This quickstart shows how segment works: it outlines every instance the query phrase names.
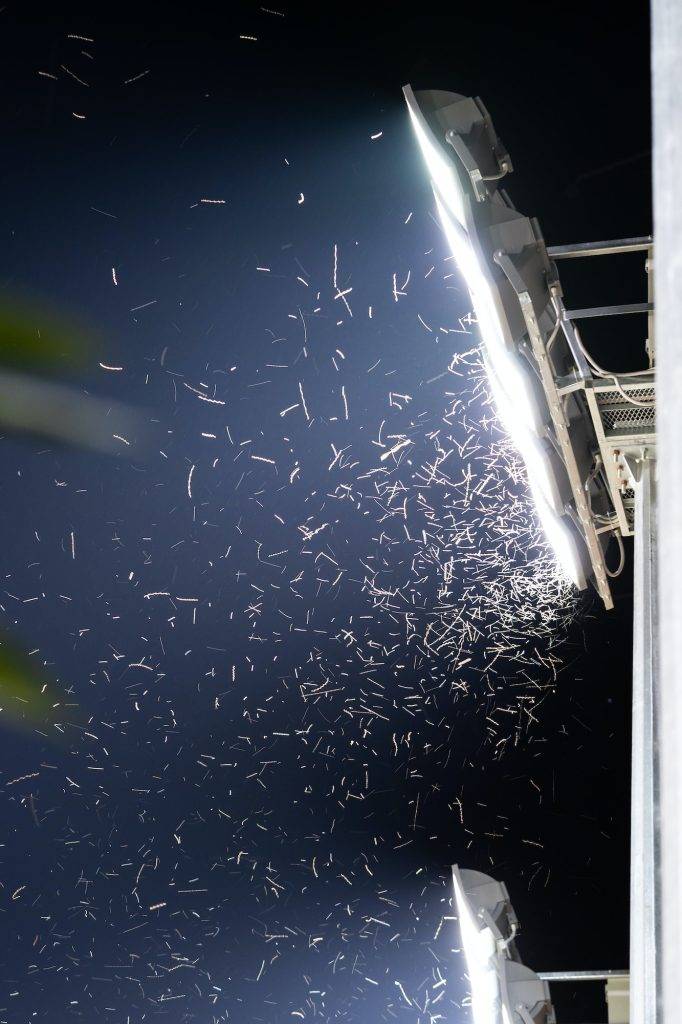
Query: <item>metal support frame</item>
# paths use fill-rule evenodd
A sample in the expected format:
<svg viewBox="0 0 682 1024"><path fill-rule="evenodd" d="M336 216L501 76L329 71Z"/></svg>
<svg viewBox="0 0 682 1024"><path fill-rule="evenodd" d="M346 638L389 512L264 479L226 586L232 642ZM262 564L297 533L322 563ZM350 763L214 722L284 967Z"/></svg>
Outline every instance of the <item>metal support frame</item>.
<svg viewBox="0 0 682 1024"><path fill-rule="evenodd" d="M578 319L597 318L608 316L614 316L643 313L651 314L654 310L653 303L649 302L644 302L640 303L618 304L599 307L591 307L572 310L564 310L563 314L565 318L572 320Z"/></svg>
<svg viewBox="0 0 682 1024"><path fill-rule="evenodd" d="M659 983L662 971L658 763L657 756L658 640L656 465L656 430L652 406L657 388L653 371L618 379L598 379L581 365L582 349L572 321L582 318L640 313L648 316L647 350L652 364L654 354L652 256L652 238L644 238L548 249L552 258L574 258L620 252L647 251L648 302L568 311L558 302L564 332L576 360L577 376L570 384L571 389L582 388L594 428L620 533L634 533L634 572L632 744L629 1017L631 1024L662 1024ZM553 981L606 980L623 976L629 972L554 972L540 976ZM527 314L528 297L517 289L536 357L543 369L538 335ZM634 528L624 501L624 493L634 494ZM548 397L557 397L556 381L548 382L543 372L543 384ZM496 259L514 285L507 260L496 254ZM673 1024L673 1017L666 1017L665 1024Z"/></svg>
<svg viewBox="0 0 682 1024"><path fill-rule="evenodd" d="M615 254L649 250L653 241L651 235L631 238L587 243L551 246L546 249L549 255L553 260Z"/></svg>
<svg viewBox="0 0 682 1024"><path fill-rule="evenodd" d="M538 972L538 976L542 979L547 981L554 982L564 981L569 982L592 981L605 981L611 978L625 978L629 977L629 970L580 970L578 971L566 971Z"/></svg>
<svg viewBox="0 0 682 1024"><path fill-rule="evenodd" d="M607 1007L609 1024L625 1024L630 1021L630 974L629 970L607 969L605 970L589 970L538 972L538 977L552 985L556 982L569 983L596 982L605 982L604 989L605 1000Z"/></svg>
<svg viewBox="0 0 682 1024"><path fill-rule="evenodd" d="M523 281L507 251L497 250L493 258L517 294L526 325L531 348L536 362L575 501L577 515L588 549L596 587L607 609L613 605L600 535L617 529L623 537L633 534L633 493L625 483L623 462L626 457L644 446L651 451L655 450L655 424L654 420L655 378L652 370L619 376L603 377L596 375L587 359L574 321L583 318L637 314L646 314L648 319L647 351L651 362L654 351L654 310L652 277L648 268L653 261L653 241L652 236L550 247L546 250L551 258L573 258L620 253L647 252L648 301L572 310L565 309L560 293L552 295L560 326L575 364L571 377L557 378L545 348L531 299ZM611 522L595 521L586 503L583 482L580 478L563 408L562 397L582 390L598 446L592 454L601 458L603 475L613 507Z"/></svg>
<svg viewBox="0 0 682 1024"><path fill-rule="evenodd" d="M629 395L632 391L652 403L655 396L655 379L653 373L649 372L623 381L619 389L612 379L592 379L584 390L585 397L596 435L605 475L622 536L630 536L634 533L633 498L627 481L630 475L626 460L629 455L636 454L644 448L650 451L655 450L656 440L653 404L648 407L652 416L644 418L645 408L629 405L622 395L622 391ZM612 416L614 410L618 410L623 423L607 426L607 417ZM630 495L626 501L626 493Z"/></svg>
<svg viewBox="0 0 682 1024"><path fill-rule="evenodd" d="M560 392L567 393L582 385L598 443L603 467L620 533L625 537L633 534L631 490L625 488L622 469L624 457L643 446L650 450L655 449L656 435L653 415L656 383L653 369L632 375L596 378L589 368L582 382L566 381ZM647 302L623 304L563 311L563 326L573 354L581 347L578 339L570 340L570 331L578 331L572 321L580 319L637 314L647 314L646 350L652 368L655 355L654 322L653 253L654 244L652 235L637 238L553 247L547 249L552 258L573 258L620 253L646 252ZM628 413L628 398L630 394L634 401ZM647 406L652 414L648 417L644 416ZM614 426L614 412L619 412Z"/></svg>
<svg viewBox="0 0 682 1024"><path fill-rule="evenodd" d="M654 367L655 361L654 311L654 264L653 249L649 249L645 264L645 270L647 274L647 296L651 309L648 315L646 349L649 360L649 365Z"/></svg>
<svg viewBox="0 0 682 1024"><path fill-rule="evenodd" d="M630 1017L632 1024L657 1024L660 1020L657 1006L660 948L659 846L657 830L659 796L658 792L655 707L658 679L657 633L657 552L655 459L644 450L639 459L628 458L635 494L632 737L630 940Z"/></svg>

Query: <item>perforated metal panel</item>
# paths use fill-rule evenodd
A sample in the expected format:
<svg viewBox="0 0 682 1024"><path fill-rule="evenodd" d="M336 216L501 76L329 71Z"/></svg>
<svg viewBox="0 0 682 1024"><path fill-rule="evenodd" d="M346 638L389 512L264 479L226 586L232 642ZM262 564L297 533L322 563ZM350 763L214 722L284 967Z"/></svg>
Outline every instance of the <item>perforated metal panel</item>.
<svg viewBox="0 0 682 1024"><path fill-rule="evenodd" d="M656 419L655 408L656 384L653 372L649 371L645 377L623 378L618 382L605 378L594 382L586 391L587 403L598 443L608 489L622 536L631 536L634 532L634 493L630 485L631 479L628 458L640 459L645 451L651 454L656 447Z"/></svg>
<svg viewBox="0 0 682 1024"><path fill-rule="evenodd" d="M627 401L618 391L600 392L597 396L597 401L605 432L650 433L655 433L655 388L651 387L627 388L626 394L636 402L649 403L645 405L638 405Z"/></svg>

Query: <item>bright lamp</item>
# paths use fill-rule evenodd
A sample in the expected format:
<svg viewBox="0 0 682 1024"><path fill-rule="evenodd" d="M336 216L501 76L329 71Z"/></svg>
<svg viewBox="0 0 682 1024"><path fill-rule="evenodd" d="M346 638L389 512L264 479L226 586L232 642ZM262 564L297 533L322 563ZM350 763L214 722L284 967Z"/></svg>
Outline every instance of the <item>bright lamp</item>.
<svg viewBox="0 0 682 1024"><path fill-rule="evenodd" d="M450 215L434 189L438 212L448 243L469 290L484 344L493 397L502 421L526 465L531 489L543 531L554 552L560 571L581 590L587 586L576 540L565 523L559 519L564 510L561 490L549 456L528 427L538 432L542 419L541 405L523 378L520 368L513 355L506 349L502 328L490 287L466 232ZM502 386L501 377L507 386Z"/></svg>
<svg viewBox="0 0 682 1024"><path fill-rule="evenodd" d="M506 352L498 352L493 366L493 360L485 353L483 361L491 386L492 395L499 415L508 433L515 439L517 429L522 429L538 437L546 435L546 419L538 394L539 387L532 378L530 368L526 368L516 356Z"/></svg>
<svg viewBox="0 0 682 1024"><path fill-rule="evenodd" d="M434 193L438 212L449 247L468 288L476 317L486 351L493 363L507 351L503 329L491 289L470 239L466 232L451 215L441 199L439 192L434 187Z"/></svg>
<svg viewBox="0 0 682 1024"><path fill-rule="evenodd" d="M462 944L464 951L471 988L471 1005L474 1024L494 1024L499 1019L501 995L500 982L496 961L497 951L497 942L492 930L489 926L474 916L463 886L461 875L457 868L453 868L453 880Z"/></svg>
<svg viewBox="0 0 682 1024"><path fill-rule="evenodd" d="M432 131L422 113L411 89L406 87L405 96L412 125L432 181L446 204L464 229L466 225L465 202L464 193L456 170Z"/></svg>
<svg viewBox="0 0 682 1024"><path fill-rule="evenodd" d="M520 962L515 944L518 923L504 884L480 872L463 870L453 865L452 872L455 898L462 943L471 989L471 1007L473 1024L554 1024L555 1019L547 985L539 976Z"/></svg>
<svg viewBox="0 0 682 1024"><path fill-rule="evenodd" d="M566 517L566 501L571 499L571 486L564 463L553 446L543 441L551 418L544 393L535 381L511 339L515 334L510 328L504 303L485 260L486 238L490 201L490 195L473 195L473 184L464 185L454 163L463 157L455 146L452 159L430 126L411 89L407 86L404 91L412 124L431 178L438 213L448 245L468 288L483 343L484 359L497 412L526 466L530 488L541 526L562 574L581 590L587 586L581 541ZM504 216L496 229L496 248L508 227ZM456 116L451 135L472 130L472 126L463 129ZM495 213L507 210L506 200L498 199ZM441 110L441 118L449 116L442 111L450 109L446 104ZM452 94L453 105L463 99Z"/></svg>
<svg viewBox="0 0 682 1024"><path fill-rule="evenodd" d="M581 590L587 586L584 566L577 540L564 518L559 518L544 499L541 490L535 486L533 478L529 475L529 480L538 518L545 537L553 552L559 569L563 576Z"/></svg>

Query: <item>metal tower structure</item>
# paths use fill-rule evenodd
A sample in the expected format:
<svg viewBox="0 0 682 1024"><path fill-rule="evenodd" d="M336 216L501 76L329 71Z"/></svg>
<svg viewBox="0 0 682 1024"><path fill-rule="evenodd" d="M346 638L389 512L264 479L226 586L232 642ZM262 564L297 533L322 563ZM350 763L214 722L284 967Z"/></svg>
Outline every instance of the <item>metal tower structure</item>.
<svg viewBox="0 0 682 1024"><path fill-rule="evenodd" d="M517 211L502 184L513 165L481 99L440 91L414 91L406 85L404 93L415 133L430 176L436 204L447 243L468 286L482 341L483 358L498 415L524 461L539 520L560 569L580 590L592 583L607 610L614 607L609 580L622 571L625 557L623 537L634 537L634 601L630 985L630 1021L634 1024L659 1024L657 998L661 943L660 919L657 758L658 724L656 391L653 275L654 257L652 237L546 247L538 222ZM566 259L592 260L627 253L641 254L647 278L647 301L585 309L566 308L557 264ZM578 322L592 317L645 315L648 329L643 339L649 366L627 372L603 369L582 343ZM475 1024L549 1024L551 1008L536 1018L528 1008L514 1017L501 999L488 1001L488 1011ZM619 565L610 568L606 555L611 540L619 550ZM507 938L496 936L498 954L509 960ZM455 893L463 892L461 877L455 872Z"/></svg>

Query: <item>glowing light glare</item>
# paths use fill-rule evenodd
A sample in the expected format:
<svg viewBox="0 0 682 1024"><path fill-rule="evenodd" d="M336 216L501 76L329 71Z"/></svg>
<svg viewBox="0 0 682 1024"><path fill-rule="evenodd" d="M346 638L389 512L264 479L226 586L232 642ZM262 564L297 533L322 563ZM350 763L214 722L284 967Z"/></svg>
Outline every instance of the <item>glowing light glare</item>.
<svg viewBox="0 0 682 1024"><path fill-rule="evenodd" d="M530 445L522 454L527 468L530 487L534 497L539 492L546 504L556 516L562 516L565 511L560 490L553 469L551 459L547 451L533 438L529 436Z"/></svg>
<svg viewBox="0 0 682 1024"><path fill-rule="evenodd" d="M499 385L495 400L503 422L527 467L530 487L542 529L555 557L560 573L582 591L587 585L576 539L562 520L561 498L549 456L528 428L535 400L522 384L519 377L515 378L505 370L511 365L502 325L487 278L467 233L451 214L441 197L442 191L434 177L434 192L439 217L449 246L468 288L487 357L488 368L502 369L505 387ZM480 1024L486 1024L492 1017L480 1019ZM480 969L477 984L483 985ZM492 381L498 377L494 371L490 376ZM470 969L473 993L474 980Z"/></svg>
<svg viewBox="0 0 682 1024"><path fill-rule="evenodd" d="M502 385L488 359L485 363L492 394L499 417L525 464L531 493L544 535L553 552L560 572L580 590L587 586L576 540L566 523L560 518L564 511L562 499L550 458L538 439L527 428L527 420L520 401L512 401L506 387ZM505 383L513 377L505 375Z"/></svg>
<svg viewBox="0 0 682 1024"><path fill-rule="evenodd" d="M466 226L462 188L456 172L444 153L440 151L438 144L420 111L413 93L406 90L405 95L412 126L431 179L446 204L462 226Z"/></svg>
<svg viewBox="0 0 682 1024"><path fill-rule="evenodd" d="M499 417L525 464L533 495L539 492L546 504L559 516L564 512L562 497L549 454L535 434L529 429L529 425L536 426L532 412L536 407L532 397L526 393L527 386L510 358L504 387L489 361L485 361L492 394ZM506 386L508 381L511 385L511 389L515 396L513 400Z"/></svg>
<svg viewBox="0 0 682 1024"><path fill-rule="evenodd" d="M456 869L453 873L453 879L461 936L471 988L471 1010L474 1024L494 1024L498 1021L501 1001L500 986L496 963L497 951L495 938L490 928L473 916L468 900L462 888Z"/></svg>
<svg viewBox="0 0 682 1024"><path fill-rule="evenodd" d="M468 236L461 226L454 221L441 201L437 192L435 194L437 209L449 247L468 288L483 342L490 359L493 363L503 358L507 350L501 323L490 288Z"/></svg>
<svg viewBox="0 0 682 1024"><path fill-rule="evenodd" d="M531 489L542 529L556 559L559 571L580 590L585 589L586 581L576 541L566 524L556 516L550 507L545 501L541 492L529 475Z"/></svg>
<svg viewBox="0 0 682 1024"><path fill-rule="evenodd" d="M518 363L517 359L505 352L496 353L494 366L490 358L484 357L484 363L491 386L492 396L496 404L499 416L509 434L514 438L519 428L540 437L545 434L545 424L538 401L526 373Z"/></svg>

